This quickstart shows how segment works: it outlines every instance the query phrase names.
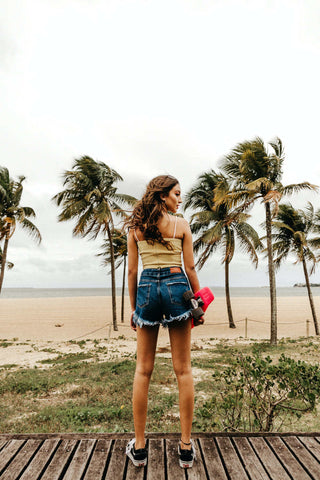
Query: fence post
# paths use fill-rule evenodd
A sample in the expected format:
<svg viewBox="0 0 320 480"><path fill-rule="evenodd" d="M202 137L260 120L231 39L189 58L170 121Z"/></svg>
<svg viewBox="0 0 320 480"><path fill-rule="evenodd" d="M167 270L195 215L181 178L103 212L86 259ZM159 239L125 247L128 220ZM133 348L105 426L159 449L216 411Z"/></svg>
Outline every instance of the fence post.
<svg viewBox="0 0 320 480"><path fill-rule="evenodd" d="M308 318L306 321L306 336L309 337L310 335L310 330L309 332L310 328L310 321Z"/></svg>
<svg viewBox="0 0 320 480"><path fill-rule="evenodd" d="M109 340L110 340L111 335L112 323L109 324L108 341Z"/></svg>
<svg viewBox="0 0 320 480"><path fill-rule="evenodd" d="M245 321L245 339L249 338L248 337L248 319L246 316Z"/></svg>

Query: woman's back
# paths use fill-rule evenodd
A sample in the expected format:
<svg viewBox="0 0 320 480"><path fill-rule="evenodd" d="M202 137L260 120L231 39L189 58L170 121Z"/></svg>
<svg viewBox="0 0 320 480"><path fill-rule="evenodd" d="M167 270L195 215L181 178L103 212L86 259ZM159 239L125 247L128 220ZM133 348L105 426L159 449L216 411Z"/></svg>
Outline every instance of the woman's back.
<svg viewBox="0 0 320 480"><path fill-rule="evenodd" d="M134 232L144 269L149 268L162 268L174 266L182 266L181 254L182 252L182 243L183 237L177 237L178 216L176 217L167 215L167 218L162 219L159 223L158 228L162 235L165 241L170 242L171 249L157 241L152 244L146 241L141 231L134 231ZM178 233L181 235L180 229L178 227Z"/></svg>
<svg viewBox="0 0 320 480"><path fill-rule="evenodd" d="M165 240L169 240L173 238L178 238L183 239L183 225L182 227L183 220L177 216L167 214L161 217L157 225L158 229L162 236ZM138 241L142 241L145 240L144 234L139 229L135 229L135 235Z"/></svg>

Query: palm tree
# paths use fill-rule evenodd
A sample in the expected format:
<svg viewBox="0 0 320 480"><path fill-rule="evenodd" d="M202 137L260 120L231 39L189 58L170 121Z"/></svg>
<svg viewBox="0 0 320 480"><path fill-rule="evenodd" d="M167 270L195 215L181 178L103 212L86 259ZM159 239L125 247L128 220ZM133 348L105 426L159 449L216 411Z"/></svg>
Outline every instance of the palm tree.
<svg viewBox="0 0 320 480"><path fill-rule="evenodd" d="M114 229L112 236L112 241L114 253L115 269L119 268L123 264L122 292L121 309L121 322L124 323L124 297L125 289L126 271L127 249L127 237L122 231L118 229ZM102 251L97 255L103 257L103 262L101 263L105 266L110 266L111 262L111 250L109 241L105 240L101 246ZM109 272L111 274L111 268Z"/></svg>
<svg viewBox="0 0 320 480"><path fill-rule="evenodd" d="M64 172L63 175L65 189L53 197L58 206L62 205L62 210L58 218L60 222L72 219L76 219L77 221L73 231L74 236L88 237L95 240L100 232L107 235L110 246L111 279L112 287L112 296L113 328L117 331L116 300L115 267L114 251L112 239L114 228L113 214L124 216L125 214L118 204L130 204L134 203L133 198L128 195L117 193L116 183L123 180L119 174L104 163L95 161L90 156L84 156L75 160L72 169Z"/></svg>
<svg viewBox="0 0 320 480"><path fill-rule="evenodd" d="M258 259L256 251L261 245L258 234L247 222L249 215L242 212L242 206L230 208L228 193L230 192L230 186L226 177L217 173L213 169L199 176L198 180L194 187L187 193L185 201L185 209L192 207L197 210L191 217L191 232L199 235L194 243L194 249L196 254L200 254L196 265L201 269L214 251L220 246L223 250L223 255L222 262L225 266L225 288L227 308L230 329L236 327L233 318L230 295L229 276L229 267L235 251L235 239L237 238L240 243L241 248L249 255L253 263L257 268ZM215 202L218 197L219 203Z"/></svg>
<svg viewBox="0 0 320 480"><path fill-rule="evenodd" d="M273 251L277 256L274 261L276 268L279 268L282 262L287 258L290 253L293 253L296 258L296 263L302 263L315 329L316 335L319 335L319 328L310 285L308 268L307 263L311 263L310 270L310 275L314 272L317 260L313 250L314 247L319 248L320 242L320 237L316 237L310 238L310 236L315 230L316 217L313 205L309 202L305 210L300 209L296 210L291 204L283 204L279 205L279 209L276 220L272 222L275 232L272 236L274 241L273 246Z"/></svg>
<svg viewBox="0 0 320 480"><path fill-rule="evenodd" d="M279 201L283 195L290 194L300 191L304 189L315 190L316 187L307 182L283 186L281 182L282 174L282 166L284 159L284 150L281 140L277 138L269 144L273 151L269 152L263 141L258 137L253 140L240 143L224 158L221 164L222 169L233 183L234 190L230 195L230 201L237 203L241 200L249 207L259 198L263 201L265 208L265 223L267 243L268 263L271 308L270 343L274 345L277 343L277 320L276 287L275 272L273 263L272 240L272 219L277 213ZM271 203L274 207L271 211Z"/></svg>
<svg viewBox="0 0 320 480"><path fill-rule="evenodd" d="M4 240L4 245L1 257L0 286L0 294L1 292L4 278L5 268L7 261L7 254L9 242L15 231L17 223L30 234L33 239L40 243L41 241L41 236L39 230L29 219L29 217L35 217L35 211L30 207L21 206L20 203L23 191L23 186L22 184L26 177L22 176L18 177L18 181L12 179L7 168L3 167L0 167L0 241Z"/></svg>

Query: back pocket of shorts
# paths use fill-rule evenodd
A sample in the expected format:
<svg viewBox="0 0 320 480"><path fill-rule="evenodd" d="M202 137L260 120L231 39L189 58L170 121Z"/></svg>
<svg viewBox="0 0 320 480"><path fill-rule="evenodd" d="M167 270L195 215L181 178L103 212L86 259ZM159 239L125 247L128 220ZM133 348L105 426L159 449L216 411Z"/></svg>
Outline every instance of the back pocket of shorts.
<svg viewBox="0 0 320 480"><path fill-rule="evenodd" d="M185 281L177 281L173 282L167 283L168 290L170 298L172 304L183 304L183 295L189 288L188 283Z"/></svg>
<svg viewBox="0 0 320 480"><path fill-rule="evenodd" d="M138 286L137 297L137 306L141 308L142 308L148 305L150 300L150 294L151 284L142 284Z"/></svg>

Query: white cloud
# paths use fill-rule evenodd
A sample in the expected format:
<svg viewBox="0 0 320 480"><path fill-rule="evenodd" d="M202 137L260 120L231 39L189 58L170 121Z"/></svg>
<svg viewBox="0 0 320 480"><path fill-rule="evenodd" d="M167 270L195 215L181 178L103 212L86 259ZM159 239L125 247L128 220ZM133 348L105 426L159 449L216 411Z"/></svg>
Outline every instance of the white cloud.
<svg viewBox="0 0 320 480"><path fill-rule="evenodd" d="M43 284L79 281L71 272L77 269L77 260L70 260L68 277L62 276L56 267L61 250L79 259L94 255L100 245L72 238L72 224L57 224L58 209L49 199L62 188L61 177L63 170L71 167L74 158L86 154L109 164L123 175L125 181L118 184L120 190L140 197L148 180L159 173L171 173L179 178L184 192L191 187L198 174L210 168L217 168L219 160L237 143L258 135L267 142L278 134L285 145L284 184L306 180L320 184L317 161L319 94L319 3L315 0L303 3L298 0L161 0L90 1L86 0L2 0L0 24L1 92L0 140L2 148L1 164L8 167L12 176L26 175L23 203L34 207L37 214L35 221L43 236L43 247L36 247L23 232L13 238L10 247L20 273L7 272L5 282L27 285L31 278ZM50 278L30 261L20 270L21 252L25 244L33 258L41 258L51 271ZM85 259L89 275L80 281L104 285L105 279L94 261L91 268ZM266 271L248 272L248 284L267 284ZM318 209L318 196L302 195L291 200L301 207L310 197ZM237 283L246 264L235 258L233 266ZM282 283L291 282L292 272L289 266L278 273ZM257 207L253 222L258 225L262 221ZM214 271L220 271L219 260L213 259ZM200 275L206 281L212 277L204 270ZM218 281L223 284L223 271Z"/></svg>

